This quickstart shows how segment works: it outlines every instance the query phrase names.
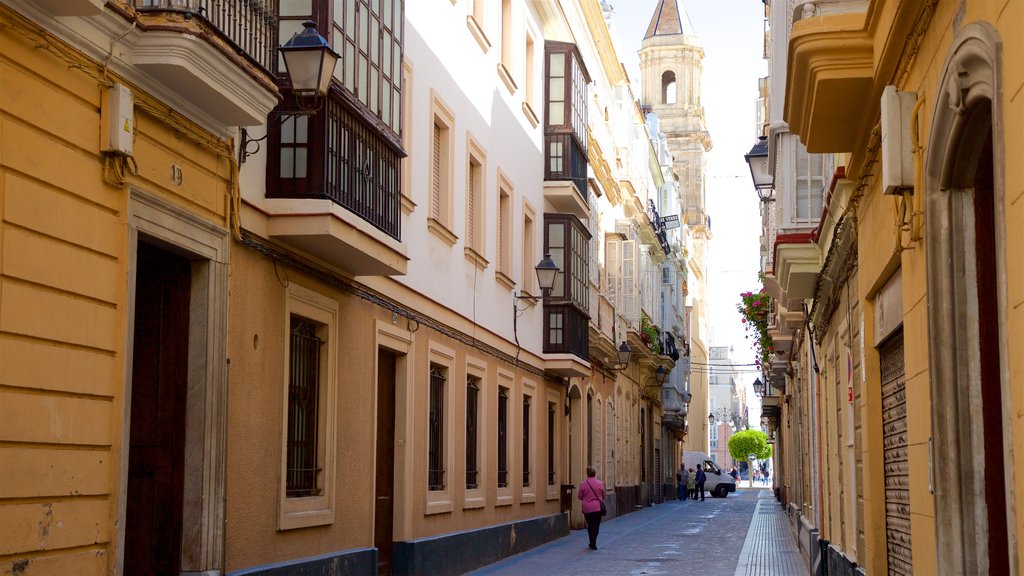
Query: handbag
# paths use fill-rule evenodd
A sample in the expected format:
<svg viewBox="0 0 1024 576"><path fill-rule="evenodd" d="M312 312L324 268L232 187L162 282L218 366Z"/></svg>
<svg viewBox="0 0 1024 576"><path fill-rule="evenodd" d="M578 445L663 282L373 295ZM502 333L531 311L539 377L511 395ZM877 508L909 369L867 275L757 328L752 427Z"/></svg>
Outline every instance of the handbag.
<svg viewBox="0 0 1024 576"><path fill-rule="evenodd" d="M603 499L599 499L600 509L601 516L607 516L607 510ZM596 497L597 495L589 481L586 482L592 493Z"/></svg>

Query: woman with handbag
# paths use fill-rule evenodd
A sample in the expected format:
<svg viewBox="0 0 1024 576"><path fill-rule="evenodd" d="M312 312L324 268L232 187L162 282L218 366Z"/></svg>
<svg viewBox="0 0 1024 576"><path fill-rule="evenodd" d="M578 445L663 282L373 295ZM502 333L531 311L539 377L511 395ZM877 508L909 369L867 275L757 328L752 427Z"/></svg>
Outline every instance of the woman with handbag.
<svg viewBox="0 0 1024 576"><path fill-rule="evenodd" d="M596 478L596 470L592 467L587 467L587 477L580 485L577 497L582 503L582 509L587 526L589 539L589 549L597 550L596 542L602 517L607 513L604 502L605 490L603 483Z"/></svg>

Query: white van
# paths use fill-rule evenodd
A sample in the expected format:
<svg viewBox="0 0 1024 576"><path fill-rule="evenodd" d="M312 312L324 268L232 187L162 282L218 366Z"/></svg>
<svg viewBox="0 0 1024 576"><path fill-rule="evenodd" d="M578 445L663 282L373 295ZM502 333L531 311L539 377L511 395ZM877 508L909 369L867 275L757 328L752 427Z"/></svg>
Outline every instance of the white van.
<svg viewBox="0 0 1024 576"><path fill-rule="evenodd" d="M684 451L682 462L688 470L692 467L695 471L698 465L702 467L706 475L705 490L715 497L725 497L731 492L735 492L737 487L734 478L720 468L706 453L694 451Z"/></svg>

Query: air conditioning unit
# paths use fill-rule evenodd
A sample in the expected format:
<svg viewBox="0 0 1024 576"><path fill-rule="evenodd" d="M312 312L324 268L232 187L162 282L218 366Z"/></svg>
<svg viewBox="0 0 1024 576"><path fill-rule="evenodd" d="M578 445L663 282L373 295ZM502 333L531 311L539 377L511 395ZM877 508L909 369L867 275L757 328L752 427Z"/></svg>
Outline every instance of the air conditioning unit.
<svg viewBox="0 0 1024 576"><path fill-rule="evenodd" d="M884 194L900 194L913 189L914 179L913 142L911 132L911 118L916 100L916 94L911 92L901 92L891 85L885 87L881 99L881 139L882 181Z"/></svg>

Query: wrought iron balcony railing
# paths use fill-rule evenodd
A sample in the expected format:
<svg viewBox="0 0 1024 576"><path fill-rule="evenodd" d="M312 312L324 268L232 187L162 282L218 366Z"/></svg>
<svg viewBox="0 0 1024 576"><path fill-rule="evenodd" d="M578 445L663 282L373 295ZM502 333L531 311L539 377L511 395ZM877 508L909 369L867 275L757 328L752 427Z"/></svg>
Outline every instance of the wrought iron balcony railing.
<svg viewBox="0 0 1024 576"><path fill-rule="evenodd" d="M196 17L205 20L239 51L268 72L274 69L274 58L277 45L277 23L276 19L278 0L135 0L136 8L144 12L153 12L166 11L184 13L186 18Z"/></svg>

